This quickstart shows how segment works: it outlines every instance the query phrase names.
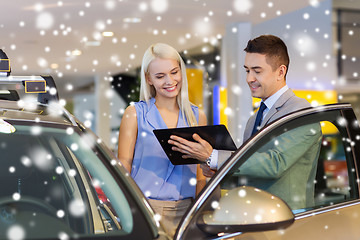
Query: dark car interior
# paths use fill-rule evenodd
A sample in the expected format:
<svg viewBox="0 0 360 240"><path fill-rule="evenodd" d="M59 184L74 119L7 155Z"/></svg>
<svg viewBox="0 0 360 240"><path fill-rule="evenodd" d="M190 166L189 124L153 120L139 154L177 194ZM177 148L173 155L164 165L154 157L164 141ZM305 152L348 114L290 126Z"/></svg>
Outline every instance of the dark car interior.
<svg viewBox="0 0 360 240"><path fill-rule="evenodd" d="M35 226L30 226L27 230L28 234L35 237L37 227L41 227L43 232L43 227L47 225L56 226L63 231L70 233L83 233L90 232L91 226L91 217L88 212L82 216L73 216L69 210L69 206L76 196L75 191L85 191L84 186L74 177L74 181L69 181L65 174L60 174L56 172L57 167L61 166L60 163L65 160L64 155L57 156L49 152L50 146L44 148L43 145L49 145L49 141L54 141L54 139L50 139L45 135L38 136L24 135L19 132L18 133L9 135L0 135L1 151L0 159L3 167L0 170L0 180L3 184L0 193L0 221L4 223L12 224L20 219L33 222ZM7 224L0 224L1 228L6 228ZM6 142L1 139L6 136ZM1 231L0 236L7 231ZM73 186L74 182L78 183L77 186ZM29 215L24 219L24 214ZM75 169L75 165L70 167ZM34 152L38 154L34 156ZM66 164L71 164L70 161Z"/></svg>

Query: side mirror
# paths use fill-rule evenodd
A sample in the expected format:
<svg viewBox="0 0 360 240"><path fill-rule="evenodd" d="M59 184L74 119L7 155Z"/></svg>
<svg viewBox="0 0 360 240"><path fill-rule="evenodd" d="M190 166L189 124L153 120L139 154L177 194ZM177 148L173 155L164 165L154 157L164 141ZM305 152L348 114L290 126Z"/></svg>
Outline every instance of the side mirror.
<svg viewBox="0 0 360 240"><path fill-rule="evenodd" d="M228 191L225 195L220 198L219 202L212 202L213 211L204 212L197 222L198 227L203 231L210 234L246 232L283 229L291 225L294 221L294 216L291 210L285 202L279 198L265 191L248 186L242 186Z"/></svg>

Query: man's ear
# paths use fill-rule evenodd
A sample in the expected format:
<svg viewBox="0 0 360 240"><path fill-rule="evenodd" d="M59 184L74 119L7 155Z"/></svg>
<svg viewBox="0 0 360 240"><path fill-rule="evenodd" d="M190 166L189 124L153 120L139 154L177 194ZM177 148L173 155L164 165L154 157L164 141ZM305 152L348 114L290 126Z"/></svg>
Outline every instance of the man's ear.
<svg viewBox="0 0 360 240"><path fill-rule="evenodd" d="M279 80L281 80L285 79L286 74L287 70L287 67L285 65L281 65L278 69L278 74Z"/></svg>

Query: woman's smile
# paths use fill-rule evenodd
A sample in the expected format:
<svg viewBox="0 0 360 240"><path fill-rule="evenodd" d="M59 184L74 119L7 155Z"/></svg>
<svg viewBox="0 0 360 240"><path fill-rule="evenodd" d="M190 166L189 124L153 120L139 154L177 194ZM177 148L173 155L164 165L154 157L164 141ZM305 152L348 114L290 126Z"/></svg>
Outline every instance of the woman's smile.
<svg viewBox="0 0 360 240"><path fill-rule="evenodd" d="M164 87L165 90L169 92L171 92L175 90L177 86L177 85L177 84L170 87Z"/></svg>

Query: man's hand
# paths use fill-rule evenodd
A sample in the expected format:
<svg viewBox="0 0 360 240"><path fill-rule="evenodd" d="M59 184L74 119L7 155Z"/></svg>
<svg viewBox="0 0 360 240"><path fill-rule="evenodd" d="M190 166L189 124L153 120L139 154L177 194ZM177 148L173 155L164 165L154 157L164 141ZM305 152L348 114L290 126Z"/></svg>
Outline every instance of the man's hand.
<svg viewBox="0 0 360 240"><path fill-rule="evenodd" d="M210 167L208 165L204 164L200 164L200 168L202 169L202 172L205 177L211 178L216 172L215 170L210 169Z"/></svg>
<svg viewBox="0 0 360 240"><path fill-rule="evenodd" d="M206 141L199 136L197 133L193 134L193 138L196 142L186 140L186 139L173 135L170 136L170 141L169 139L168 143L173 145L172 150L180 152L184 154L182 157L185 158L192 158L205 162L207 158L209 158L213 150L212 146Z"/></svg>

